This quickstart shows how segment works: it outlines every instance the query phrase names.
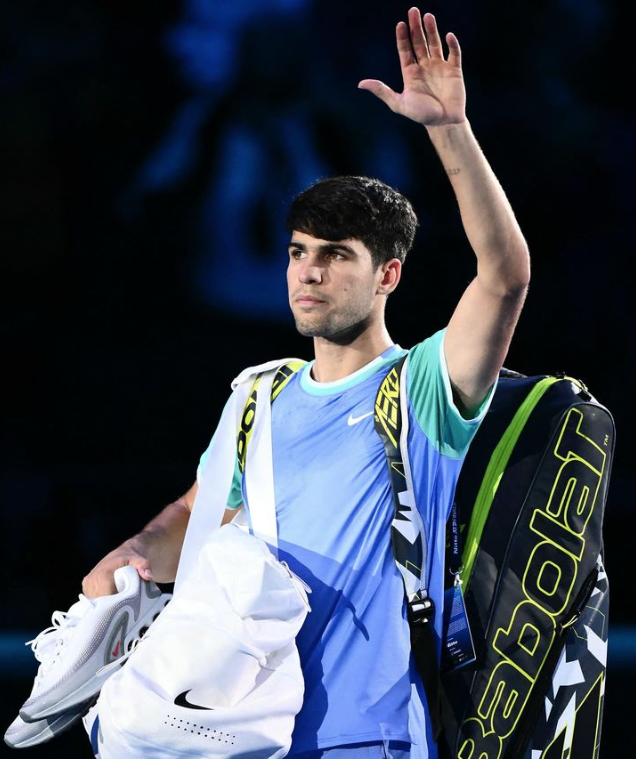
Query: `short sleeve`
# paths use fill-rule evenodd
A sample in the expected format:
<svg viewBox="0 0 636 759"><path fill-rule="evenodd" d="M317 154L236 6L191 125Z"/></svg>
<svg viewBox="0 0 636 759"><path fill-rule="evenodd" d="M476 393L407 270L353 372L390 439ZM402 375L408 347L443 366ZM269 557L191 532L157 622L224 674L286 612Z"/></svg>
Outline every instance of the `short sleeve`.
<svg viewBox="0 0 636 759"><path fill-rule="evenodd" d="M496 388L496 382L491 387L475 415L469 419L464 418L455 404L444 352L444 339L446 330L441 330L416 346L409 353L407 369L407 382L408 396L414 416L423 432L439 453L454 458L462 458L487 412Z"/></svg>
<svg viewBox="0 0 636 759"><path fill-rule="evenodd" d="M242 485L242 476L239 468L238 455L235 458L234 472L230 488L227 498L227 509L237 509L243 504ZM200 458L199 464L197 468L197 481L200 485L206 468L206 464L218 430L218 426L207 448ZM221 418L228 411L229 399L222 413Z"/></svg>

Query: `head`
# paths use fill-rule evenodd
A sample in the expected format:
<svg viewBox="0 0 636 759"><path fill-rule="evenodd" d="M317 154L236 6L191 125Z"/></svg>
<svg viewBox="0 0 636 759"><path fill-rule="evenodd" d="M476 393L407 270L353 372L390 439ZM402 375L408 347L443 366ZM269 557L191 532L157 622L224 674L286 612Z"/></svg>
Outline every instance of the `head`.
<svg viewBox="0 0 636 759"><path fill-rule="evenodd" d="M288 215L286 226L291 235L288 275L289 296L297 327L302 334L343 342L350 342L374 320L383 319L385 300L399 282L402 264L413 243L417 219L410 203L403 195L378 180L354 176L342 176L319 181L295 198Z"/></svg>

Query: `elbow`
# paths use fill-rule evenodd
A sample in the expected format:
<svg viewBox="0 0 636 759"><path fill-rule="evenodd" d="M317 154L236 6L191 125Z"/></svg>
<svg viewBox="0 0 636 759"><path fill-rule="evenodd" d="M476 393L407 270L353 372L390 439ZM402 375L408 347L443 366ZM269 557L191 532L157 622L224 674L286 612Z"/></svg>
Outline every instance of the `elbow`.
<svg viewBox="0 0 636 759"><path fill-rule="evenodd" d="M524 302L530 285L530 276L523 273L519 274L515 273L515 275L493 277L488 279L479 277L484 287L491 295L500 300L511 302Z"/></svg>
<svg viewBox="0 0 636 759"><path fill-rule="evenodd" d="M522 276L518 276L505 283L504 292L504 297L514 300L525 300L530 284L530 274L529 271Z"/></svg>
<svg viewBox="0 0 636 759"><path fill-rule="evenodd" d="M503 283L508 293L511 297L524 297L529 287L531 274L530 269L530 258L528 246L523 238L511 246L507 254L503 259L502 274Z"/></svg>
<svg viewBox="0 0 636 759"><path fill-rule="evenodd" d="M531 274L530 257L528 248L524 241L523 247L517 253L514 260L516 261L514 282L513 282L512 291L525 297L530 284Z"/></svg>
<svg viewBox="0 0 636 759"><path fill-rule="evenodd" d="M530 283L531 276L529 251L525 244L510 250L507 255L499 257L496 264L485 271L478 264L478 276L493 295L508 300L524 300L526 296Z"/></svg>

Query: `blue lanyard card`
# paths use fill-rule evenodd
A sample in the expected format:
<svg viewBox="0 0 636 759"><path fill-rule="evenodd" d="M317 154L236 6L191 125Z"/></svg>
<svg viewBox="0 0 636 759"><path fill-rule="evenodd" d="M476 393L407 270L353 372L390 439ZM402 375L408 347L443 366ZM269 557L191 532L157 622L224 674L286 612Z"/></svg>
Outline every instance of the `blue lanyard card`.
<svg viewBox="0 0 636 759"><path fill-rule="evenodd" d="M447 671L461 667L474 661L476 657L462 592L461 583L456 583L453 587L446 589L444 596L443 633L442 660L441 665L442 671Z"/></svg>

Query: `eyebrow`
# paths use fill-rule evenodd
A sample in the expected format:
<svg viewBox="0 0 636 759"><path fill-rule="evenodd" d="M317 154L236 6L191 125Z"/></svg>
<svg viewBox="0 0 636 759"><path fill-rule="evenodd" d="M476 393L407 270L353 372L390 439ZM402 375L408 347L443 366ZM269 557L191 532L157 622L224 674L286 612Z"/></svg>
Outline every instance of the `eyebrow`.
<svg viewBox="0 0 636 759"><path fill-rule="evenodd" d="M358 256L355 250L349 246L343 243L330 243L325 243L318 246L318 251L321 253L337 252L342 251L354 256ZM292 240L288 245L288 250L294 249L307 250L307 246L303 243Z"/></svg>

